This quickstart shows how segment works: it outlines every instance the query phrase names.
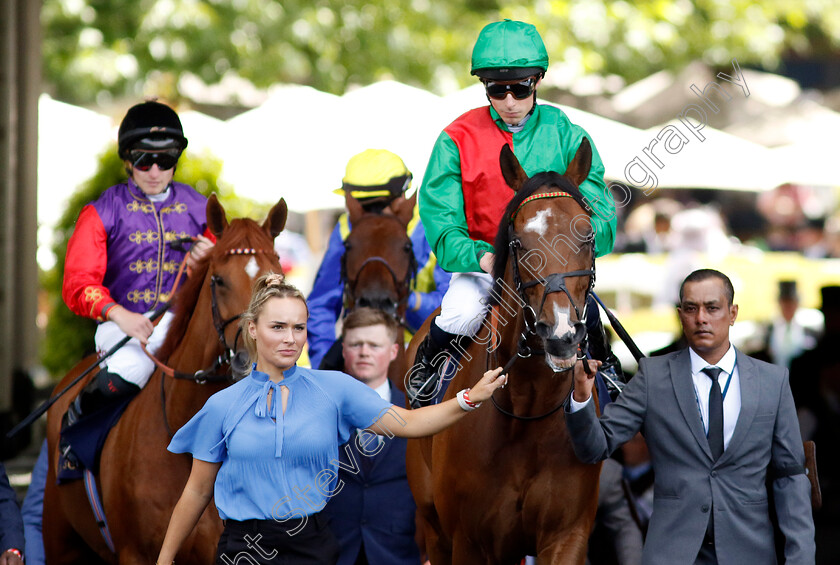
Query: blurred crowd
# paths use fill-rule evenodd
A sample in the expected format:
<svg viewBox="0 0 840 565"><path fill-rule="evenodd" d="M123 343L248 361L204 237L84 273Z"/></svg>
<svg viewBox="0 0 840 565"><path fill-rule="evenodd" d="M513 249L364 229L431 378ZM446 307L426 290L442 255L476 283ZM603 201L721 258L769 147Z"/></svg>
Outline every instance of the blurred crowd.
<svg viewBox="0 0 840 565"><path fill-rule="evenodd" d="M732 193L717 191L666 191L648 198L641 194L632 202L642 202L629 210L623 220L616 246L615 252L672 253L687 250L703 250L715 253L724 253L738 246L746 246L765 251L786 251L799 252L810 258L840 258L840 216L835 190L828 188L786 184L764 193Z"/></svg>

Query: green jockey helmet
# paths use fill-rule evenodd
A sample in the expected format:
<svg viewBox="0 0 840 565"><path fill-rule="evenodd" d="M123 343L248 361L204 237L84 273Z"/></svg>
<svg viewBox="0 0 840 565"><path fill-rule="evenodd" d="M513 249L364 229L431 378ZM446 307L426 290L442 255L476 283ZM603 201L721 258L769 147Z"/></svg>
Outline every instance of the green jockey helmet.
<svg viewBox="0 0 840 565"><path fill-rule="evenodd" d="M483 28L478 37L472 53L471 66L471 74L481 78L499 81L516 80L543 74L548 68L548 56L544 43L535 26L524 22L507 19L489 24Z"/></svg>

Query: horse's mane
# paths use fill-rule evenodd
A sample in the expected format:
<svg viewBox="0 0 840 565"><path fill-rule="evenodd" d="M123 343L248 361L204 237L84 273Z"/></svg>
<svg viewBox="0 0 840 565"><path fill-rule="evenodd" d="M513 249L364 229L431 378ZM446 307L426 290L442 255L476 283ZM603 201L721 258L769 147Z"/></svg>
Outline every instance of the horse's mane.
<svg viewBox="0 0 840 565"><path fill-rule="evenodd" d="M165 339L156 356L165 363L180 343L187 330L198 301L201 288L206 277L211 263L222 258L231 249L250 247L259 248L273 248L272 243L263 229L255 221L245 218L239 218L231 221L228 227L224 231L222 236L208 254L199 261L189 277L185 279L173 298L172 308L174 313L174 317L171 322ZM266 241L255 241L251 238L255 236Z"/></svg>
<svg viewBox="0 0 840 565"><path fill-rule="evenodd" d="M492 272L494 283L490 298L490 304L495 306L503 295L500 282L504 279L505 271L508 265L511 230L508 229L511 222L511 216L517 210L524 200L532 195L542 188L551 189L555 188L569 193L576 202L583 208L584 212L591 216L591 209L587 204L580 190L565 177L557 172L549 171L538 173L528 179L516 193L505 209L494 243L494 252L495 258Z"/></svg>

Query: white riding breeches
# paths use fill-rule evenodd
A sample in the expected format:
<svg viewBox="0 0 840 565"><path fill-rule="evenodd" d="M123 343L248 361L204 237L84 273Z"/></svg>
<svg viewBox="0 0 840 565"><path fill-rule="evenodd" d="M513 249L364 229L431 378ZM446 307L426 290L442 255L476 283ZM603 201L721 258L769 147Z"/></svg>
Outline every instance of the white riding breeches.
<svg viewBox="0 0 840 565"><path fill-rule="evenodd" d="M140 343L136 338L133 338L107 359L100 363L100 367L104 368L141 388L148 382L155 367L154 362L145 354ZM96 330L95 343L98 352L103 353L108 351L126 336L115 322L108 321L100 324ZM159 322L149 338L147 348L150 353L155 354L164 341L173 314L167 310L161 317ZM151 312L144 314L150 316Z"/></svg>
<svg viewBox="0 0 840 565"><path fill-rule="evenodd" d="M435 320L435 324L442 330L454 334L473 337L479 330L484 317L489 307L487 303L493 283L493 278L490 274L482 272L470 272L468 273L454 273L451 278L449 287L442 300L440 313Z"/></svg>

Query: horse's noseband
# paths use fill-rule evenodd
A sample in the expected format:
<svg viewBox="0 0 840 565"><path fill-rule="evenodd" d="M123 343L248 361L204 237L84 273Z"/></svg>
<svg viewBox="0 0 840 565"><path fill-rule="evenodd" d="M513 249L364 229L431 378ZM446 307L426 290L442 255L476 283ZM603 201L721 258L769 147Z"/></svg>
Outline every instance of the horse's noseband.
<svg viewBox="0 0 840 565"><path fill-rule="evenodd" d="M215 372L224 364L230 364L236 355L238 343L242 330L238 328L234 338L233 346L228 345L225 335L226 328L232 323L238 321L242 316L242 312L226 319L222 318L218 305L217 288L222 282L221 276L213 274L210 278L211 300L211 308L213 324L223 351L210 368L198 371L194 376L194 380L203 383L214 379ZM226 250L225 255L256 255L261 254L277 256L276 250L272 249L242 248L234 248ZM235 369L229 377L236 381L237 372Z"/></svg>
<svg viewBox="0 0 840 565"><path fill-rule="evenodd" d="M354 307L370 307L381 310L393 316L397 316L399 307L409 299L411 284L417 273L417 261L414 254L412 241L408 239L405 250L409 259L409 264L405 275L401 280L397 275L387 260L379 256L371 256L365 259L358 269L353 280L349 276L347 270L347 247L341 258L341 279L344 283L345 289L345 304L349 303ZM356 288L360 275L367 266L377 263L382 264L387 270L400 297L396 303L393 299L372 300L367 297L356 297Z"/></svg>

